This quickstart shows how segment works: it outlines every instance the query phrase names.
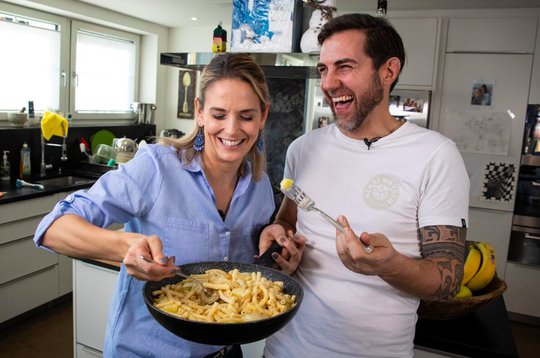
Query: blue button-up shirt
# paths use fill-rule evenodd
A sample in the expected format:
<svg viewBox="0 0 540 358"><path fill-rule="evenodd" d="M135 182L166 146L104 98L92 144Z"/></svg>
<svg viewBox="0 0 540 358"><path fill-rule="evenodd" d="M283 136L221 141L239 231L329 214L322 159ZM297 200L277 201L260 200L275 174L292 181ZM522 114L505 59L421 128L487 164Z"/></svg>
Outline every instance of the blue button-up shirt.
<svg viewBox="0 0 540 358"><path fill-rule="evenodd" d="M106 227L113 223L125 223L125 231L138 232L147 235L157 235L163 242L163 251L166 256L176 256L176 264L206 261L218 261L251 262L258 251L258 233L268 222L275 208L271 185L266 173L259 182L252 181L251 169L248 162L246 174L238 180L226 218L222 220L215 206L215 196L197 159L185 165L174 148L160 145L149 145L139 149L135 158L119 168L104 175L87 191L83 190L74 193L57 204L52 212L45 217L38 226L34 239L37 246L41 247L42 236L55 219L65 214L76 214L101 227ZM144 282L130 277L122 264L115 293L110 308L104 350L104 357L200 357L219 350L223 346L209 346L183 340L161 326L153 319L145 305L142 292Z"/></svg>

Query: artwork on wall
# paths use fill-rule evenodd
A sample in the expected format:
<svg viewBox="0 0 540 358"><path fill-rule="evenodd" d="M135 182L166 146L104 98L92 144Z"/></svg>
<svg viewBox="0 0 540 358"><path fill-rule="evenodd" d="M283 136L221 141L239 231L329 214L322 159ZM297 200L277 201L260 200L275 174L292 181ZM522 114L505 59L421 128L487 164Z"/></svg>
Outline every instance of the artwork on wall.
<svg viewBox="0 0 540 358"><path fill-rule="evenodd" d="M180 71L179 76L179 82L177 116L178 119L194 119L194 107L195 89L196 79L195 72L189 71Z"/></svg>
<svg viewBox="0 0 540 358"><path fill-rule="evenodd" d="M482 187L481 200L501 202L511 202L513 198L513 194L516 181L516 169L514 164L502 162L490 162L485 166L484 179Z"/></svg>

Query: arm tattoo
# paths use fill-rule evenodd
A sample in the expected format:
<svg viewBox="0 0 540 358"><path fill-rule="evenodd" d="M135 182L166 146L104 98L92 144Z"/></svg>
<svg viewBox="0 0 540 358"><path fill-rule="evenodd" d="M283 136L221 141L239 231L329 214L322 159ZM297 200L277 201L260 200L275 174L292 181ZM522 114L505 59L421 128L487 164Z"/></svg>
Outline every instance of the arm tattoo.
<svg viewBox="0 0 540 358"><path fill-rule="evenodd" d="M451 226L439 225L437 226L427 226L420 229L420 250L424 259L428 259L436 264L440 277L440 285L431 298L440 299L453 296L459 288L463 275L463 269L465 245L466 233L466 228Z"/></svg>

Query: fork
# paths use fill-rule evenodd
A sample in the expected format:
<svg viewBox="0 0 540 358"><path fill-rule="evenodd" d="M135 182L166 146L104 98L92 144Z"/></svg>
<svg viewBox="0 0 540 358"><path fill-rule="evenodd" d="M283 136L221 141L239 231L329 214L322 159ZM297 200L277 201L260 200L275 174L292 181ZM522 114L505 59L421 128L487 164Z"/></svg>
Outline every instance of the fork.
<svg viewBox="0 0 540 358"><path fill-rule="evenodd" d="M281 183L281 190L285 195L296 203L298 207L307 212L313 211L319 214L329 222L342 233L345 233L345 229L343 225L338 222L323 211L316 207L315 201L312 199L290 179L284 179ZM366 253L370 253L374 250L372 245L367 246L364 244L357 238L362 245Z"/></svg>
<svg viewBox="0 0 540 358"><path fill-rule="evenodd" d="M181 272L181 271L180 267L176 267L175 272L175 274L186 279L191 280L199 285L202 291L202 299L207 303L211 303L215 301L216 301L219 296L216 292L211 293L205 288L202 282L192 277ZM145 261L150 263L154 263L154 261L140 254L139 258Z"/></svg>

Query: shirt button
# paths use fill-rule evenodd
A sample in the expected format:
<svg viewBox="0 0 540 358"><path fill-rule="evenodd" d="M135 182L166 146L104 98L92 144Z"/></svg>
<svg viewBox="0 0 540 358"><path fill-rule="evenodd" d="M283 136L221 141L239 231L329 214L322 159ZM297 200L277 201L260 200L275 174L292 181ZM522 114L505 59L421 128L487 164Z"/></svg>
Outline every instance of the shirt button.
<svg viewBox="0 0 540 358"><path fill-rule="evenodd" d="M229 260L228 256L226 256L222 259L226 262Z"/></svg>
<svg viewBox="0 0 540 358"><path fill-rule="evenodd" d="M228 231L224 234L228 237L231 235L230 231Z"/></svg>

